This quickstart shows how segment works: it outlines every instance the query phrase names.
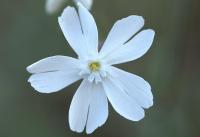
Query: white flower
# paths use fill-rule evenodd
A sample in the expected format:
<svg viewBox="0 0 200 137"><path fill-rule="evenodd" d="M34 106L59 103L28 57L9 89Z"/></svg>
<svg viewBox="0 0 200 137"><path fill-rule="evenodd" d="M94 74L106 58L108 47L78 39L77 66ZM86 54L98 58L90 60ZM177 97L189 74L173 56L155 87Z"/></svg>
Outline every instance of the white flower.
<svg viewBox="0 0 200 137"><path fill-rule="evenodd" d="M45 9L47 13L48 14L50 15L55 13L59 11L63 6L64 4L67 0L46 0ZM79 2L83 4L87 9L91 9L93 2L93 0L72 0L76 3L75 4Z"/></svg>
<svg viewBox="0 0 200 137"><path fill-rule="evenodd" d="M155 32L150 29L139 31L144 26L144 19L140 16L132 15L116 22L110 32L101 50L98 52L98 32L97 27L92 15L80 4L78 4L78 14L74 7L67 7L58 19L61 28L65 37L78 56L78 59L65 56L55 56L46 58L35 63L27 68L28 72L32 73L32 76L28 80L34 89L42 93L51 93L56 92L81 79L83 79L82 83L73 97L69 111L69 122L71 130L78 132L82 132L85 127L88 134L93 132L97 128L103 125L107 119L108 115L108 100L109 100L114 109L121 115L126 118L133 121L140 121L144 116L144 110L152 106L153 104L153 97L150 85L143 79L135 75L112 66L118 64L135 60L144 55L148 50L152 44Z"/></svg>

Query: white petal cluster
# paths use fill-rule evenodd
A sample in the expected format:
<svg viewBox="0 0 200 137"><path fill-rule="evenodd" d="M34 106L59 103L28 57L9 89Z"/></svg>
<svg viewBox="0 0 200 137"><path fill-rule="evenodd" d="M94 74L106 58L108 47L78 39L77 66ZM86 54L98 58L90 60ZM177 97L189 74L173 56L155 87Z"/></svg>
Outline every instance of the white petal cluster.
<svg viewBox="0 0 200 137"><path fill-rule="evenodd" d="M68 0L46 0L45 9L47 14L51 15L58 12L60 9L61 11L61 9ZM93 0L73 0L76 5L78 2L79 2L83 4L86 8L90 10L92 6L93 2Z"/></svg>
<svg viewBox="0 0 200 137"><path fill-rule="evenodd" d="M89 134L105 123L108 117L108 100L112 106L119 114L127 119L134 121L138 121L142 119L146 113L143 111L153 105L153 97L150 84L140 77L112 66L114 65L131 61L138 59L146 53L151 46L154 38L155 32L151 29L141 30L144 25L144 20L141 16L133 15L122 19L116 22L112 28L102 48L98 51L98 42L99 44L97 27L93 17L86 8L79 3L78 6L78 13L74 7L67 7L58 19L59 24L67 41L76 53L78 57L77 59L65 56L55 56L46 58L35 63L26 68L33 75L28 79L34 89L42 93L51 93L56 92L81 79L83 80L80 86L77 90L72 100L69 111L69 124L72 131L81 132L86 128L86 132Z"/></svg>

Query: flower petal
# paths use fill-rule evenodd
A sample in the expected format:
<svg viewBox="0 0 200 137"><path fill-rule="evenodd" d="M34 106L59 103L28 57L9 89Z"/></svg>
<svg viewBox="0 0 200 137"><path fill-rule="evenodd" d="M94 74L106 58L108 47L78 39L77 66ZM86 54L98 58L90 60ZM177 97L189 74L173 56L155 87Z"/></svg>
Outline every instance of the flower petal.
<svg viewBox="0 0 200 137"><path fill-rule="evenodd" d="M83 131L86 125L86 131L88 134L92 133L95 129L103 125L107 119L108 115L108 105L107 98L104 92L102 85L98 84L91 84L86 78L81 84L74 96L71 103L69 113L69 122L71 130L78 132L83 132Z"/></svg>
<svg viewBox="0 0 200 137"><path fill-rule="evenodd" d="M101 56L106 56L111 52L128 41L132 36L142 28L144 24L144 20L143 17L134 15L124 18L116 22L110 32L100 52L101 54Z"/></svg>
<svg viewBox="0 0 200 137"><path fill-rule="evenodd" d="M59 11L64 4L65 1L63 0L46 0L45 11L46 9L47 14L49 14L50 15L55 13Z"/></svg>
<svg viewBox="0 0 200 137"><path fill-rule="evenodd" d="M69 111L69 124L72 131L79 132L77 133L83 132L84 129L87 121L88 111L89 110L90 98L91 98L93 85L86 80L84 80L81 84L77 91L76 92L72 100Z"/></svg>
<svg viewBox="0 0 200 137"><path fill-rule="evenodd" d="M79 67L79 61L76 59L71 57L63 56L51 56L53 57L48 57L37 62L27 67L27 71L30 73L41 73L53 71L64 70L71 70L78 69Z"/></svg>
<svg viewBox="0 0 200 137"><path fill-rule="evenodd" d="M28 81L30 82L32 87L39 92L44 93L51 93L56 92L60 90L77 81L82 78L78 75L78 74L77 70L73 70L69 71L67 69L67 71L62 70L60 71L48 72L44 73L40 73L34 74L30 77Z"/></svg>
<svg viewBox="0 0 200 137"><path fill-rule="evenodd" d="M75 8L68 6L63 12L62 14L58 19L59 24L65 37L74 51L76 52L79 57L85 57L85 56L87 52L87 48L85 46L85 40L83 35L80 21L77 13L75 9Z"/></svg>
<svg viewBox="0 0 200 137"><path fill-rule="evenodd" d="M144 112L143 108L142 108L131 98L126 94L120 86L120 85L115 84L115 81L110 79L106 79L103 83L103 86L107 96L113 107L119 114L128 119L133 121L137 121L141 120L144 116Z"/></svg>
<svg viewBox="0 0 200 137"><path fill-rule="evenodd" d="M140 77L130 73L114 67L112 67L112 73L114 74L110 74L113 76L118 80L123 87L123 88L126 92L132 99L136 101L137 104L144 108L148 108L152 106L153 104L153 96L151 91L151 87L148 82L147 82L143 79Z"/></svg>
<svg viewBox="0 0 200 137"><path fill-rule="evenodd" d="M108 103L107 98L105 94L105 92L101 84L95 84L94 88L92 92L92 96L89 109L88 118L86 127L86 131L88 134L92 133L95 129L103 125L106 121L108 117Z"/></svg>
<svg viewBox="0 0 200 137"><path fill-rule="evenodd" d="M93 0L73 0L77 3L80 2L81 3L88 9L90 10L93 4Z"/></svg>
<svg viewBox="0 0 200 137"><path fill-rule="evenodd" d="M118 64L126 62L132 61L139 58L145 54L149 49L151 46L152 45L155 33L153 30L149 29L148 30L144 30L142 31L138 34L131 40L122 46L120 47L111 54L108 57L107 55L106 61L109 63L107 64L115 65L113 64Z"/></svg>
<svg viewBox="0 0 200 137"><path fill-rule="evenodd" d="M80 20L82 27L83 33L86 43L86 44L88 48L89 55L91 54L89 53L93 53L97 54L98 52L98 32L97 28L96 23L93 17L90 13L82 4L78 3Z"/></svg>

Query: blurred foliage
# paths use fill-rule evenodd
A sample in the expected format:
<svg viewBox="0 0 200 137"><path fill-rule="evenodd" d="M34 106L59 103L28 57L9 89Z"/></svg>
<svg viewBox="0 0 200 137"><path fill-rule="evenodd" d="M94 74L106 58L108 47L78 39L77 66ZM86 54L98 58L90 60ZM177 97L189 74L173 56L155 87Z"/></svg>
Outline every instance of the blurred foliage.
<svg viewBox="0 0 200 137"><path fill-rule="evenodd" d="M199 39L200 33L200 1L198 0L105 0L95 0L92 12L97 22L100 34L100 39L104 40L107 34L115 21L132 14L143 15L146 21L145 28L149 27L156 30L156 35L154 43L150 51L142 58L131 63L121 65L120 67L128 70L133 73L138 74L151 83L153 92L155 99L155 103L153 107L146 111L146 116L141 122L132 122L125 119L120 116L110 107L110 111L109 118L105 125L94 132L91 136L97 137L101 136L150 137L200 137L200 121L198 117L200 114L200 78L199 47L200 43ZM65 55L76 56L68 45L61 32L57 22L57 15L51 16L46 16L44 8L45 1L37 0L0 0L0 15L1 19L0 24L0 137L72 137L87 136L85 133L81 134L73 133L70 129L68 123L68 110L72 97L80 82L78 82L60 92L53 94L42 94L35 92L27 82L29 75L24 68L40 59L50 56L57 55Z"/></svg>

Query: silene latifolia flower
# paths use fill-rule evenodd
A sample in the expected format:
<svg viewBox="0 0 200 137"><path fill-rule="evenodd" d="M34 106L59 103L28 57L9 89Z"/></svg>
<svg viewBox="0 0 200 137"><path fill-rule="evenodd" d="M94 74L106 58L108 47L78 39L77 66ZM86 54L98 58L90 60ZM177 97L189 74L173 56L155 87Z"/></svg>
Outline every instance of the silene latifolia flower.
<svg viewBox="0 0 200 137"><path fill-rule="evenodd" d="M88 134L92 133L95 129L103 125L106 121L108 117L108 100L116 111L122 116L129 120L138 121L144 117L144 110L152 106L153 104L153 97L150 85L145 80L138 76L112 66L118 64L136 60L145 54L151 46L154 38L154 31L150 29L139 31L144 26L144 19L140 16L132 15L116 22L110 32L102 48L98 51L98 30L94 19L87 9L79 3L78 6L78 14L74 7L67 7L58 19L59 24L63 32L65 37L72 48L78 56L78 59L66 56L54 56L43 59L27 67L27 71L33 75L28 80L34 89L42 93L51 93L56 92L81 79L83 79L72 100L69 111L69 123L71 130L82 133L85 127Z"/></svg>
<svg viewBox="0 0 200 137"><path fill-rule="evenodd" d="M51 15L58 12L60 9L61 11L61 9L68 0L46 0L45 9L47 14ZM72 0L76 3L77 3L79 2L83 4L86 8L90 10L92 6L93 2L93 0Z"/></svg>

